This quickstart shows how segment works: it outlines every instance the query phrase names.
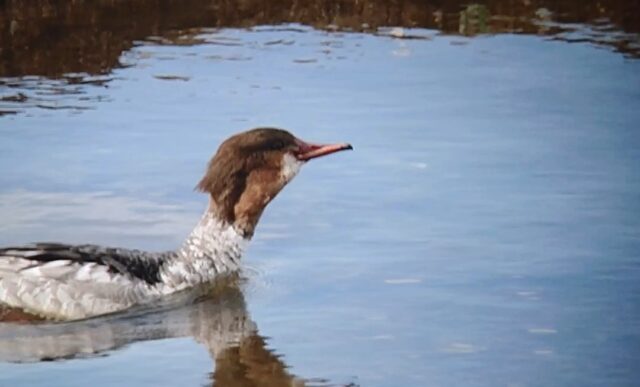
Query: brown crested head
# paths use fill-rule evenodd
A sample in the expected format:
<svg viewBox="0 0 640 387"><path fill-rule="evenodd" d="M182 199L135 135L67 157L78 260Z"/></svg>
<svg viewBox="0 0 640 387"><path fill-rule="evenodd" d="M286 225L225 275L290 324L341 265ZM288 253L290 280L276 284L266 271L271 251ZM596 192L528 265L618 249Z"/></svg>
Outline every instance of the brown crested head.
<svg viewBox="0 0 640 387"><path fill-rule="evenodd" d="M258 128L234 135L223 142L209 164L205 175L196 188L211 195L211 208L221 220L233 225L248 238L252 236L256 225L265 207L297 173L302 165L308 160L351 148L350 144L331 144L327 145L311 144L298 139L286 130L271 128Z"/></svg>

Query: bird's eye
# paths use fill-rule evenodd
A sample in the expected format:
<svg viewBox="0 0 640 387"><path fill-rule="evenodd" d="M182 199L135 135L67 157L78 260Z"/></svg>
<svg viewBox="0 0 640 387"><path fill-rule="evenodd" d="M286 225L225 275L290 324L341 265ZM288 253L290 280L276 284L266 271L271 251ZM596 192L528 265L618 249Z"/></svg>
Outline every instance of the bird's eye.
<svg viewBox="0 0 640 387"><path fill-rule="evenodd" d="M270 145L270 149L275 150L279 150L284 148L285 146L284 142L282 141L272 141Z"/></svg>

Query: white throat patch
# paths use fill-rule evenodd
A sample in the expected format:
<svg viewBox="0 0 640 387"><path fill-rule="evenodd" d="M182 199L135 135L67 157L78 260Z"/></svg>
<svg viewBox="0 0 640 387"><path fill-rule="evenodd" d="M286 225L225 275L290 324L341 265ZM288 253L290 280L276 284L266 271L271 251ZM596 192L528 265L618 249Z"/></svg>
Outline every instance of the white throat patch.
<svg viewBox="0 0 640 387"><path fill-rule="evenodd" d="M289 153L285 153L283 157L283 161L281 171L280 173L283 180L287 183L296 176L304 162L299 160L295 157Z"/></svg>

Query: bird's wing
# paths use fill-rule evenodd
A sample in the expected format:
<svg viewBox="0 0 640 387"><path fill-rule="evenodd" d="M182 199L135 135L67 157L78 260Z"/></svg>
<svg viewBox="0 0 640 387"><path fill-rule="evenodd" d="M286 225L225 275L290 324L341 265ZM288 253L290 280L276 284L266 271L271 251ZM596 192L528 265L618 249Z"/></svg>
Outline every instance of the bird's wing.
<svg viewBox="0 0 640 387"><path fill-rule="evenodd" d="M0 267L5 260L5 264L10 259L20 259L20 266L14 269L21 270L27 270L47 267L51 271L60 263L59 270L72 264L87 264L92 263L106 268L110 273L123 275L142 280L151 285L160 282L160 269L167 260L173 256L174 252L152 253L137 250L118 248L110 248L94 245L71 245L55 243L36 243L23 246L0 248Z"/></svg>

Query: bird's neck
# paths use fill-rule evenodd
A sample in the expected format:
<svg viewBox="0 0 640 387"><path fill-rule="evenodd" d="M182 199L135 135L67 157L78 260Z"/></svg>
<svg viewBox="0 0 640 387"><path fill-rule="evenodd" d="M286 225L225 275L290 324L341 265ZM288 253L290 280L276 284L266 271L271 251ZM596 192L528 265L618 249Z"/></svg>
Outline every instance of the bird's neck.
<svg viewBox="0 0 640 387"><path fill-rule="evenodd" d="M240 259L248 241L234 226L222 220L217 216L214 208L210 206L181 247L177 252L176 258L164 269L164 282L173 287L179 288L209 282L218 275L233 272L239 269Z"/></svg>

